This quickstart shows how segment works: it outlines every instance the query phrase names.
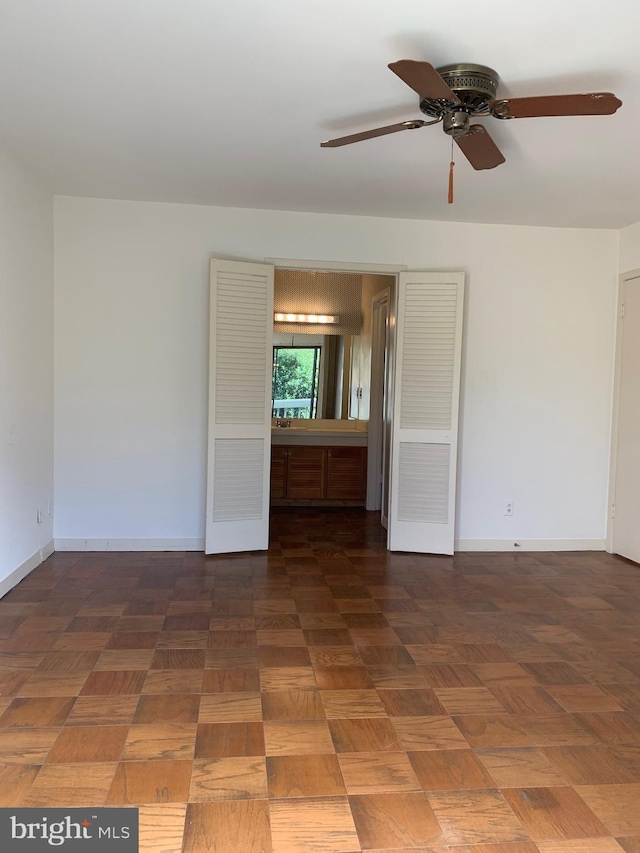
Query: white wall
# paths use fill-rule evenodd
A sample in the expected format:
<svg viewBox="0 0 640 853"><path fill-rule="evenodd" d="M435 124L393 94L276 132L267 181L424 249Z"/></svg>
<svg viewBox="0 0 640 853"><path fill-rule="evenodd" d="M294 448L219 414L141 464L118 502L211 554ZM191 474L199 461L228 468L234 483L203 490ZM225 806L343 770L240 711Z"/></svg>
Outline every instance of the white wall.
<svg viewBox="0 0 640 853"><path fill-rule="evenodd" d="M51 551L52 517L46 513L53 496L53 324L52 197L29 172L4 152L0 151L0 596L4 594ZM36 518L38 504L44 513L42 523L38 524Z"/></svg>
<svg viewBox="0 0 640 853"><path fill-rule="evenodd" d="M620 273L632 271L640 268L640 221L625 228L620 231L620 256L619 269Z"/></svg>
<svg viewBox="0 0 640 853"><path fill-rule="evenodd" d="M205 506L208 266L210 255L255 260L271 257L404 265L416 269L463 268L468 274L464 359L458 538L464 540L564 540L564 544L599 544L604 536L610 426L618 232L395 220L61 197L55 200L56 372L55 418L56 540L64 547L80 547L89 538L91 547L119 547L117 540L139 539L141 548L156 540L175 540L174 547L199 547L203 538ZM504 501L515 500L514 517L503 516Z"/></svg>

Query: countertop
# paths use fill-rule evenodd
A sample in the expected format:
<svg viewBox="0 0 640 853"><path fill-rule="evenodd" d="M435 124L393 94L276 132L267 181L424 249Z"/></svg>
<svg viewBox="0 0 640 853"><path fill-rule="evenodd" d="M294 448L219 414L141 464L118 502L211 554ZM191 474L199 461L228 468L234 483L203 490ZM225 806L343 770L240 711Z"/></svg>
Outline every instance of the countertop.
<svg viewBox="0 0 640 853"><path fill-rule="evenodd" d="M367 446L369 436L364 431L352 429L324 429L318 428L314 429L290 427L282 428L273 427L271 431L271 445L344 446Z"/></svg>

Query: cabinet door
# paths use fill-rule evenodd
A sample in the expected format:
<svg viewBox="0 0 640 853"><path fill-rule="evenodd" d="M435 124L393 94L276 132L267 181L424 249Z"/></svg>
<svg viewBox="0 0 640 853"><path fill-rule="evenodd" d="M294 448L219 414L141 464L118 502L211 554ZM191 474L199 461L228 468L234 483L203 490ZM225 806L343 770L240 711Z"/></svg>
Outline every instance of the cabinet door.
<svg viewBox="0 0 640 853"><path fill-rule="evenodd" d="M286 497L287 459L287 448L283 446L272 446L271 457L271 498L282 498Z"/></svg>
<svg viewBox="0 0 640 853"><path fill-rule="evenodd" d="M332 499L355 500L364 500L366 484L366 447L331 447L326 450L328 455L327 474L327 486L326 497Z"/></svg>
<svg viewBox="0 0 640 853"><path fill-rule="evenodd" d="M288 460L287 497L293 499L310 499L323 498L325 489L325 471L326 449L322 447L310 446L306 447L300 446L293 446L288 448Z"/></svg>

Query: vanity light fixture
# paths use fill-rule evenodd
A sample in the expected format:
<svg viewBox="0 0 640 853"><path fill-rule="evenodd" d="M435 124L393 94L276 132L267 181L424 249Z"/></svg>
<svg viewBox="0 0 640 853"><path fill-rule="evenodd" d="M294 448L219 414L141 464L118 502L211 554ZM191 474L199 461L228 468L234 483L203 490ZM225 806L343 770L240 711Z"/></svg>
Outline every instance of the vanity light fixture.
<svg viewBox="0 0 640 853"><path fill-rule="evenodd" d="M314 314L282 313L276 312L274 315L274 322L313 324L318 324L322 325L329 324L335 324L339 323L339 317L334 315Z"/></svg>

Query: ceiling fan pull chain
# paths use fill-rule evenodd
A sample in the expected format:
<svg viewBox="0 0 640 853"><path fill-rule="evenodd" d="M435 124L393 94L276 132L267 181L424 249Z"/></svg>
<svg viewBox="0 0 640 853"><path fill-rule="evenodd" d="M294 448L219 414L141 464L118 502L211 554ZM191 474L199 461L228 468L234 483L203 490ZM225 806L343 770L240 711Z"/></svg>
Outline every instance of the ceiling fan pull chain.
<svg viewBox="0 0 640 853"><path fill-rule="evenodd" d="M453 137L451 143L451 159L449 167L448 199L448 203L451 204L453 203L453 185L454 169L455 163L453 159Z"/></svg>

